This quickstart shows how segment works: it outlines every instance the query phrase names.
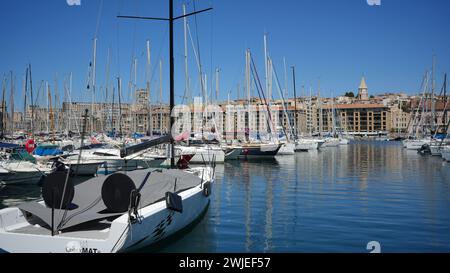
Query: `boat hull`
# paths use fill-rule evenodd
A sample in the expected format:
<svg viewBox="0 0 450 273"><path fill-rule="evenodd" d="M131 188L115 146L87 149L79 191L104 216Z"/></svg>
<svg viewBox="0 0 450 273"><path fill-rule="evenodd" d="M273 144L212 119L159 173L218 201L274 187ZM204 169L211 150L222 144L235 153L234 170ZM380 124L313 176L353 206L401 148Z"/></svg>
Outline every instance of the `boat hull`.
<svg viewBox="0 0 450 273"><path fill-rule="evenodd" d="M138 210L139 220L133 223L129 222L128 213L125 213L111 222L110 226L102 230L94 232L84 231L65 232L51 237L49 229L36 228L28 223L22 211L16 207L0 210L0 216L2 220L0 224L0 252L23 253L96 253L125 252L136 250L160 241L182 230L203 215L209 204L211 198L205 195L202 184L179 193L182 199L183 209L182 213L168 209L164 200L155 203Z"/></svg>
<svg viewBox="0 0 450 273"><path fill-rule="evenodd" d="M263 145L247 146L243 146L242 149L241 153L238 158L252 159L253 158L266 158L275 157L277 154L281 146L281 144L270 144L268 145Z"/></svg>
<svg viewBox="0 0 450 273"><path fill-rule="evenodd" d="M237 160L242 151L242 148L238 147L233 147L235 148L226 148L225 151L225 160Z"/></svg>
<svg viewBox="0 0 450 273"><path fill-rule="evenodd" d="M277 154L278 155L294 155L295 153L295 144L293 143L284 143L279 150Z"/></svg>
<svg viewBox="0 0 450 273"><path fill-rule="evenodd" d="M317 150L318 148L319 147L317 142L298 142L295 147L295 151L304 151Z"/></svg>

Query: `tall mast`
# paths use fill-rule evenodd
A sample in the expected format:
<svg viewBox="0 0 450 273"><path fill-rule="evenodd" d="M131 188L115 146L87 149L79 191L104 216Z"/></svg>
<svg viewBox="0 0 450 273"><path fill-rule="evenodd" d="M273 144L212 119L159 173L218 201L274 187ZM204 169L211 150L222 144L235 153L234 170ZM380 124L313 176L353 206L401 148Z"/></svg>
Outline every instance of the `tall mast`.
<svg viewBox="0 0 450 273"><path fill-rule="evenodd" d="M162 104L162 60L160 60L159 65L159 85L160 83L159 90L160 88L159 97L159 103L160 111L159 115L160 131L160 135L162 135L162 131L163 127L162 120L163 111Z"/></svg>
<svg viewBox="0 0 450 273"><path fill-rule="evenodd" d="M94 38L93 55L93 59L92 78L92 92L91 111L91 132L95 131L94 130L94 112L95 94L96 75L96 54L97 42L97 38L98 37Z"/></svg>
<svg viewBox="0 0 450 273"><path fill-rule="evenodd" d="M265 74L265 86L266 92L269 92L269 81L268 77L269 77L268 65L267 48L267 35L268 34L264 33L264 56ZM267 95L270 96L270 94Z"/></svg>
<svg viewBox="0 0 450 273"><path fill-rule="evenodd" d="M5 119L6 115L5 111L6 107L5 102L6 84L6 78L3 78L2 85L2 95L1 118L1 135L2 139L4 137L5 127Z"/></svg>
<svg viewBox="0 0 450 273"><path fill-rule="evenodd" d="M172 127L175 121L174 117L172 116L172 112L174 108L175 104L174 96L175 98L174 89L174 27L173 4L173 0L169 0L169 23L170 43L169 47L170 55L170 114L170 126L169 131L172 135ZM175 139L171 138L170 153L171 168L175 168L174 140Z"/></svg>
<svg viewBox="0 0 450 273"><path fill-rule="evenodd" d="M298 139L297 119L297 104L296 87L295 69L294 65L293 67L292 65L293 82L294 94L294 131L295 139Z"/></svg>
<svg viewBox="0 0 450 273"><path fill-rule="evenodd" d="M24 85L24 125L24 130L26 130L28 129L27 122L27 98L28 80L28 66L26 69Z"/></svg>
<svg viewBox="0 0 450 273"><path fill-rule="evenodd" d="M117 78L118 82L118 94L119 110L119 134L121 138L122 136L122 119L121 102L121 81L120 77Z"/></svg>
<svg viewBox="0 0 450 273"><path fill-rule="evenodd" d="M216 95L215 93L216 102L217 102L219 94L219 68L216 68Z"/></svg>
<svg viewBox="0 0 450 273"><path fill-rule="evenodd" d="M435 76L435 71L436 57L437 56L433 55L432 66L432 84L431 105L431 109L432 115L431 113L432 120L431 125L432 130L436 130L436 127L435 120L436 122L435 107L436 102L435 97L435 89L436 85Z"/></svg>
<svg viewBox="0 0 450 273"><path fill-rule="evenodd" d="M30 102L31 110L31 135L33 139L34 137L34 102L33 96L32 79L32 75L31 64L29 64L29 72L30 90L30 94L31 104Z"/></svg>
<svg viewBox="0 0 450 273"><path fill-rule="evenodd" d="M49 101L49 97L47 93L47 97L46 94L46 89L48 93L49 88L48 82L45 82L45 88L43 94L44 98L46 98L47 104L47 108L48 112L50 108ZM49 135L50 132L49 126L50 120L49 115L46 115L46 130Z"/></svg>
<svg viewBox="0 0 450 273"><path fill-rule="evenodd" d="M105 96L105 102L106 107L108 106L109 96L109 85L110 67L110 49L108 46L107 55L106 73L106 77ZM112 118L110 121L110 129L112 132ZM109 125L105 125L105 128L102 129L104 130ZM105 118L108 120L109 118L110 117ZM102 115L100 116L103 116L103 112Z"/></svg>
<svg viewBox="0 0 450 273"><path fill-rule="evenodd" d="M169 48L170 70L170 111L172 111L175 105L174 94L174 21L181 18L209 10L212 8L210 8L203 10L193 12L182 16L174 17L173 14L173 0L169 0L169 18L140 17L136 16L117 16L120 18L144 19L151 20L160 20L169 21L169 33L170 39ZM171 168L175 168L174 149L174 140L172 137L170 143L170 148ZM170 130L171 134L172 127L175 121L174 116L173 118L170 112Z"/></svg>
<svg viewBox="0 0 450 273"><path fill-rule="evenodd" d="M50 128L52 132L52 143L54 143L55 132L54 129L54 119L52 107L52 98L51 94L50 87L51 86L47 85L48 98L49 104L49 118L51 126Z"/></svg>
<svg viewBox="0 0 450 273"><path fill-rule="evenodd" d="M445 72L444 79L444 105L446 106L447 104L447 93L446 95L447 87L447 75ZM443 118L444 124L447 122L447 106L446 108L445 106Z"/></svg>
<svg viewBox="0 0 450 273"><path fill-rule="evenodd" d="M287 101L288 98L288 90L287 77L286 60L287 59L283 58L284 72L284 96Z"/></svg>
<svg viewBox="0 0 450 273"><path fill-rule="evenodd" d="M322 108L321 104L320 89L320 79L318 82L318 100L319 116L319 136L322 136L323 125Z"/></svg>
<svg viewBox="0 0 450 273"><path fill-rule="evenodd" d="M67 132L68 134L70 130L71 132L71 122L72 112L71 110L72 106L70 102L70 100L72 85L72 71L69 76L69 89L68 91L66 87L65 89L67 96L67 98L63 100L66 102L69 102L68 105L69 107L67 117Z"/></svg>
<svg viewBox="0 0 450 273"><path fill-rule="evenodd" d="M116 133L115 128L116 126L114 122L114 112L115 96L115 89L113 86L112 94L111 111L111 131L112 133L114 128L114 133L113 137L115 138Z"/></svg>
<svg viewBox="0 0 450 273"><path fill-rule="evenodd" d="M10 122L11 120L11 136L13 136L14 132L14 87L15 89L14 82L13 73L11 70L10 74L11 76L11 80L10 89L11 87L10 95L11 113Z"/></svg>
<svg viewBox="0 0 450 273"><path fill-rule="evenodd" d="M183 18L184 32L184 56L185 76L185 93L184 95L187 99L187 103L189 104L190 93L189 90L188 61L188 52L187 33L187 17L185 16L186 14L186 6L187 5L183 4L183 14L185 17Z"/></svg>
<svg viewBox="0 0 450 273"><path fill-rule="evenodd" d="M246 51L246 58L245 77L245 84L247 95L247 122L246 131L247 129L249 134L251 125L250 123L251 117L250 119L251 113L250 109L251 101L251 97L250 93L251 93L250 70L250 57L251 59L250 51L248 48ZM239 91L239 86L238 89Z"/></svg>
<svg viewBox="0 0 450 273"><path fill-rule="evenodd" d="M147 79L147 84L148 104L148 109L147 107L148 113L148 129L151 137L152 135L153 137L152 119L152 115L151 94L150 87L151 61L150 46L150 42L151 41L147 40L147 74L146 81Z"/></svg>
<svg viewBox="0 0 450 273"><path fill-rule="evenodd" d="M137 101L138 99L136 95L137 88L137 59L135 56L134 61L134 80L132 96L134 97L134 105L137 106ZM137 132L137 128L136 115L132 115L132 109L130 106L130 112L132 119L133 131L136 132ZM137 111L137 108L136 109Z"/></svg>

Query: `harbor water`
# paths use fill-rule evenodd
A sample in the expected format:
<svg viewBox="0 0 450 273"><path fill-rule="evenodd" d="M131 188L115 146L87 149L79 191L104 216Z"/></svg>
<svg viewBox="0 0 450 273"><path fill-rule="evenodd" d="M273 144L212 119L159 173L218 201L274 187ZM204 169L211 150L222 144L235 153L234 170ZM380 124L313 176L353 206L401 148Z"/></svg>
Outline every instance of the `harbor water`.
<svg viewBox="0 0 450 273"><path fill-rule="evenodd" d="M357 252L368 253L367 244L372 241L379 242L382 252L450 252L450 164L443 161L441 157L422 156L413 151L403 149L400 142L373 142L355 142L349 145L326 148L320 151L297 153L291 156L282 156L266 160L240 161L230 161L217 166L215 183L209 208L203 218L195 225L159 244L142 250L144 252L318 252ZM0 189L0 206L4 207L39 198L41 189L33 185L8 185Z"/></svg>

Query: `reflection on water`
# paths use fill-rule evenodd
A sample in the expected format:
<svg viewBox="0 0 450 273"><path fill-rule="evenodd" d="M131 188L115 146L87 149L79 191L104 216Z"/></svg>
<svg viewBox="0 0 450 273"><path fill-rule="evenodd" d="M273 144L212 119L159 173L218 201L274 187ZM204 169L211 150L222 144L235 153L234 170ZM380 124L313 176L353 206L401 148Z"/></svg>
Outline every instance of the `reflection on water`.
<svg viewBox="0 0 450 273"><path fill-rule="evenodd" d="M206 216L192 232L186 234L180 239L158 250L164 252L367 252L366 246L369 241L379 241L383 252L450 252L450 165L437 157L422 157L416 153L404 150L399 143L379 142L361 142L355 144L277 158L272 160L230 162L218 167L217 178L210 208Z"/></svg>
<svg viewBox="0 0 450 273"><path fill-rule="evenodd" d="M369 241L379 241L383 252L450 252L450 165L437 157L423 157L412 151L404 150L399 143L379 142L361 142L346 146L330 147L321 151L298 153L269 160L231 161L217 166L215 183L210 206L203 219L194 227L166 243L143 251L176 252L368 252L365 247ZM32 198L39 197L39 189L26 191L8 186L0 190L0 197L3 206L12 199L18 199L16 191Z"/></svg>

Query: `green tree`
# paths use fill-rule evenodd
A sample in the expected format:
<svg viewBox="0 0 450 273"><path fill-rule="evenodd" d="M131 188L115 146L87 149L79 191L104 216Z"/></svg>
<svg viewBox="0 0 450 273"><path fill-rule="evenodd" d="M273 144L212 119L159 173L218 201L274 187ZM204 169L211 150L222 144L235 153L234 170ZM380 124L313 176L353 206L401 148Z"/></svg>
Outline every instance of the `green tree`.
<svg viewBox="0 0 450 273"><path fill-rule="evenodd" d="M346 92L344 96L354 98L355 96L353 92L351 90L350 92Z"/></svg>

